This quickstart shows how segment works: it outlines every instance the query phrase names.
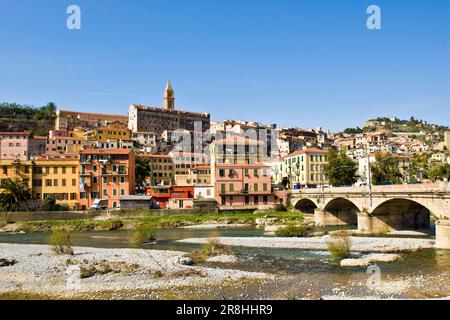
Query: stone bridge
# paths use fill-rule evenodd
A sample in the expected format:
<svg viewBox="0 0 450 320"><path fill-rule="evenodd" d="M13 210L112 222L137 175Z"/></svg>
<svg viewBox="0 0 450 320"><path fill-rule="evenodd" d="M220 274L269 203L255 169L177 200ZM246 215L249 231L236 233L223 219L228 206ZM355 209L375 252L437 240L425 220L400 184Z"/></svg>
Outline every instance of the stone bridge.
<svg viewBox="0 0 450 320"><path fill-rule="evenodd" d="M380 234L395 230L430 230L432 217L436 223L436 244L438 248L450 249L450 183L441 184L409 185L373 186L371 192L368 187L326 188L294 190L290 196L292 207L304 212L314 213L316 226L342 225L357 225L359 234Z"/></svg>

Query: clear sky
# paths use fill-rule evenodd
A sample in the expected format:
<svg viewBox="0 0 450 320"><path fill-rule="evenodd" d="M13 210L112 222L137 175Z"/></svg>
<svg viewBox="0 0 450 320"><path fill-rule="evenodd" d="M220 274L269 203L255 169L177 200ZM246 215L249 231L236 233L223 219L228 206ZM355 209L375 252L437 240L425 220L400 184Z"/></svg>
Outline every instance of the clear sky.
<svg viewBox="0 0 450 320"><path fill-rule="evenodd" d="M213 120L241 119L308 128L319 126L333 130L360 125L369 118L380 116L415 117L450 126L450 1L446 0L341 0L70 0L0 0L0 101L40 105L53 100L60 108L84 111L126 114L131 103L161 106L164 84L169 78L174 86L178 108L211 113ZM72 4L79 5L82 13L82 30L66 29L66 7ZM367 8L371 4L380 5L382 12L382 30L368 30L366 26Z"/></svg>

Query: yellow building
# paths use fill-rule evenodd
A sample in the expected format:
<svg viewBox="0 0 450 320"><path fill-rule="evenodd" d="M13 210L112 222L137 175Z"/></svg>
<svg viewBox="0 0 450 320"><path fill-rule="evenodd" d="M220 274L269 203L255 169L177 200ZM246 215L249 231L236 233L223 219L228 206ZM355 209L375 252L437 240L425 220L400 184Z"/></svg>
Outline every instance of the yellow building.
<svg viewBox="0 0 450 320"><path fill-rule="evenodd" d="M33 161L4 160L0 160L0 190L3 185L7 179L17 180L26 183L32 189Z"/></svg>
<svg viewBox="0 0 450 320"><path fill-rule="evenodd" d="M150 170L147 177L146 182L148 186L167 185L173 184L174 180L174 167L171 155L165 154L143 154L138 156L149 160Z"/></svg>
<svg viewBox="0 0 450 320"><path fill-rule="evenodd" d="M325 176L324 171L324 166L328 161L326 151L312 148L295 152L289 155L284 158L283 173L283 177L287 178L291 187L292 188L296 186L303 188L316 187L322 184L328 184L328 181Z"/></svg>
<svg viewBox="0 0 450 320"><path fill-rule="evenodd" d="M56 200L58 204L65 205L73 209L78 209L79 181L78 167L79 163L78 159L39 159L34 162L33 173L32 190L35 199L39 199L44 200L48 198L51 198Z"/></svg>
<svg viewBox="0 0 450 320"><path fill-rule="evenodd" d="M109 126L99 128L86 132L86 136L87 140L92 140L100 142L106 142L109 140L128 140L132 139L132 132L128 129L127 125L117 121L107 125Z"/></svg>

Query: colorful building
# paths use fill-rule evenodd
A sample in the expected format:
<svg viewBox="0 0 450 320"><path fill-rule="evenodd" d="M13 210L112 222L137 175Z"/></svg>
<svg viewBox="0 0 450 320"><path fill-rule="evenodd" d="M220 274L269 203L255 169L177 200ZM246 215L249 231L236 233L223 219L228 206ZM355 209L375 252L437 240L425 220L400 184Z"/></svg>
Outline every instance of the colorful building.
<svg viewBox="0 0 450 320"><path fill-rule="evenodd" d="M148 159L149 161L150 170L146 179L147 186L165 185L168 186L173 184L174 180L174 175L172 157L167 154L142 154L138 157Z"/></svg>
<svg viewBox="0 0 450 320"><path fill-rule="evenodd" d="M135 155L133 151L128 149L88 149L80 152L80 166L79 170L80 178L80 206L85 209L89 208L96 199L108 200L110 209L119 206L121 196L132 195L135 193Z"/></svg>
<svg viewBox="0 0 450 320"><path fill-rule="evenodd" d="M223 209L226 207L231 208L236 207L257 209L264 206L274 205L276 202L275 196L272 192L271 184L270 167L262 164L216 164L215 171L212 176L213 184L215 187L215 199Z"/></svg>
<svg viewBox="0 0 450 320"><path fill-rule="evenodd" d="M35 157L42 155L46 152L46 138L34 136L30 130L26 132L4 132L0 133L0 159L8 159L25 161L27 160L31 160Z"/></svg>
<svg viewBox="0 0 450 320"><path fill-rule="evenodd" d="M56 159L37 159L34 163L32 181L32 189L34 198L43 200L48 199L54 199L59 205L65 205L71 209L79 209L79 205L78 201L79 197L79 159L70 159L58 158Z"/></svg>
<svg viewBox="0 0 450 320"><path fill-rule="evenodd" d="M324 167L328 162L327 151L311 148L292 153L284 158L283 175L287 180L291 188L313 188L323 184L328 184L328 181L324 173Z"/></svg>
<svg viewBox="0 0 450 320"><path fill-rule="evenodd" d="M25 161L15 160L5 160L1 159L0 162L0 189L8 179L15 180L22 182L29 186L30 190L32 188L33 170L33 162L29 160Z"/></svg>
<svg viewBox="0 0 450 320"><path fill-rule="evenodd" d="M126 125L118 121L116 121L104 127L97 128L90 131L86 132L86 139L92 141L102 142L106 142L109 140L131 140L132 136L131 132Z"/></svg>

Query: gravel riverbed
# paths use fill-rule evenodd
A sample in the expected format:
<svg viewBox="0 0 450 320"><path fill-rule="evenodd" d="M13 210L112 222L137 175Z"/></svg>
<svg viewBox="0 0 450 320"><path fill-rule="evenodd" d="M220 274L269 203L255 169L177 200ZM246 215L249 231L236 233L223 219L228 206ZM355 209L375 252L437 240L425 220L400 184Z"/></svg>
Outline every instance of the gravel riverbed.
<svg viewBox="0 0 450 320"><path fill-rule="evenodd" d="M315 250L328 250L328 243L331 239L330 235L321 237L305 238L288 238L254 237L250 238L236 237L220 237L215 239L226 245L241 247L252 247L269 248L292 249ZM434 248L435 244L435 240L424 239L402 238L390 238L356 237L350 237L351 245L351 250L355 252L396 252L409 251L430 248ZM179 242L200 244L207 243L210 239L200 238L181 239Z"/></svg>
<svg viewBox="0 0 450 320"><path fill-rule="evenodd" d="M105 249L81 247L74 247L75 256L67 256L55 255L52 251L50 246L44 245L0 244L0 258L15 260L16 264L0 268L0 294L18 291L52 296L60 298L83 297L88 298L93 295L104 292L113 292L173 289L179 287L194 287L211 286L242 281L272 279L273 276L263 273L243 271L219 268L210 268L198 266L188 266L183 264L185 253L174 251L164 251L133 249ZM74 278L70 271L75 265L95 271L88 277L80 279L78 275Z"/></svg>

